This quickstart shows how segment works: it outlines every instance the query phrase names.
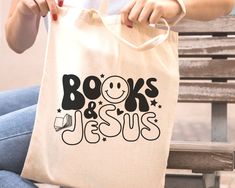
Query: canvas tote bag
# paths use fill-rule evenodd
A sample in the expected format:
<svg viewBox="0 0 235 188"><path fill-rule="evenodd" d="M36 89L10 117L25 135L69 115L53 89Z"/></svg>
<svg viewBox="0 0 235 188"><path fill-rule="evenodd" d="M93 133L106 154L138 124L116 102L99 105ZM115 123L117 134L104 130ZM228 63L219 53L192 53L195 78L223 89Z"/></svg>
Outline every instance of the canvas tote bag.
<svg viewBox="0 0 235 188"><path fill-rule="evenodd" d="M149 26L142 26L137 24L131 29L121 24L120 15L105 16L94 10L81 10L71 7L61 7L58 22L52 22L49 31L49 36L44 70L36 116L35 124L29 149L22 174L23 177L40 182L79 188L163 188L173 124L178 94L179 83L177 33L164 29L159 29Z"/></svg>

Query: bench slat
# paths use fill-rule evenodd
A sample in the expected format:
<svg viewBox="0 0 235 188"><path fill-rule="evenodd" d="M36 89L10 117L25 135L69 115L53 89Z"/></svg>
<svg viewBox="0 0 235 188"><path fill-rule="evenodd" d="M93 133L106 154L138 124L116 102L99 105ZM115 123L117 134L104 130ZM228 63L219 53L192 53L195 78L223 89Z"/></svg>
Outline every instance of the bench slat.
<svg viewBox="0 0 235 188"><path fill-rule="evenodd" d="M235 103L235 83L226 83L228 82L222 83L217 82L209 83L195 83L182 82L180 85L179 96L178 101L181 102L206 102L204 103L211 102L220 102Z"/></svg>
<svg viewBox="0 0 235 188"><path fill-rule="evenodd" d="M197 152L195 151L208 152L226 152L235 151L235 144L231 143L223 142L214 142L190 141L176 141L172 140L170 146L171 151L192 151Z"/></svg>
<svg viewBox="0 0 235 188"><path fill-rule="evenodd" d="M179 56L182 57L215 57L220 56L231 57L235 57L235 37L199 37L201 36L195 37L189 37L181 36L179 42Z"/></svg>
<svg viewBox="0 0 235 188"><path fill-rule="evenodd" d="M204 172L225 171L232 171L234 168L234 149L235 151L234 145L229 144L225 143L203 143L205 142L199 143L181 142L171 143L170 154L168 160L168 168L173 169L191 169L195 172L206 173Z"/></svg>
<svg viewBox="0 0 235 188"><path fill-rule="evenodd" d="M235 16L225 16L215 20L206 22L189 20L184 20L172 28L174 30L178 32L184 33L188 33L190 34L194 33L195 34L200 33L198 34L205 33L222 33L235 34Z"/></svg>
<svg viewBox="0 0 235 188"><path fill-rule="evenodd" d="M171 169L189 169L195 172L207 173L217 171L232 171L234 168L233 160L234 156L233 152L223 152L225 153L219 152L203 152L183 151L171 151L168 160L168 168Z"/></svg>
<svg viewBox="0 0 235 188"><path fill-rule="evenodd" d="M180 63L180 75L181 79L209 79L220 78L231 79L235 79L235 60L199 60L191 59L193 60L186 59L188 60L182 60L181 58Z"/></svg>

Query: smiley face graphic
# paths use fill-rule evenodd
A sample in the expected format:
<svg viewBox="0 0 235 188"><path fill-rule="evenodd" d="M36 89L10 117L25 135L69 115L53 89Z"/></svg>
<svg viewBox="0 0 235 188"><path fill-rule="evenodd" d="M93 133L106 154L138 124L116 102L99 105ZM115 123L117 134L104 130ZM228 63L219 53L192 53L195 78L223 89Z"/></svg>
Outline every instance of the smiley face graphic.
<svg viewBox="0 0 235 188"><path fill-rule="evenodd" d="M102 96L103 96L105 100L111 103L119 103L123 101L128 97L129 93L129 86L127 82L122 77L118 76L109 76L103 83L101 89Z"/></svg>

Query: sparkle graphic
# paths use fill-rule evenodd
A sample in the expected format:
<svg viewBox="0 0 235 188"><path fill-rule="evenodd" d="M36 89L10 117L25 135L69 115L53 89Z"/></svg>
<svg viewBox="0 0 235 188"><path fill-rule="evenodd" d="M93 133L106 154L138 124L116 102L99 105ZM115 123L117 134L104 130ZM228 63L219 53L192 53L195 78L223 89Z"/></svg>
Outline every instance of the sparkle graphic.
<svg viewBox="0 0 235 188"><path fill-rule="evenodd" d="M151 106L156 106L157 103L155 99L151 101Z"/></svg>
<svg viewBox="0 0 235 188"><path fill-rule="evenodd" d="M99 105L102 105L104 103L101 101L99 101Z"/></svg>

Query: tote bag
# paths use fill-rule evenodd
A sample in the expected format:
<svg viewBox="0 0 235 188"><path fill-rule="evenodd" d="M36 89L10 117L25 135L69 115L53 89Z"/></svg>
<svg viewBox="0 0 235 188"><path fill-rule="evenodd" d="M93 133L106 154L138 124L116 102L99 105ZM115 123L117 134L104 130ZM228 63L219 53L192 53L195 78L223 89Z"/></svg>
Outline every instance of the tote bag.
<svg viewBox="0 0 235 188"><path fill-rule="evenodd" d="M35 123L29 150L27 156L22 174L23 177L39 182L78 188L163 188L173 124L178 94L179 81L177 43L177 33L168 30L135 24L132 29L121 24L120 15L105 16L94 10L81 10L71 7L62 7L60 11L58 22L52 22L50 26L46 57Z"/></svg>

